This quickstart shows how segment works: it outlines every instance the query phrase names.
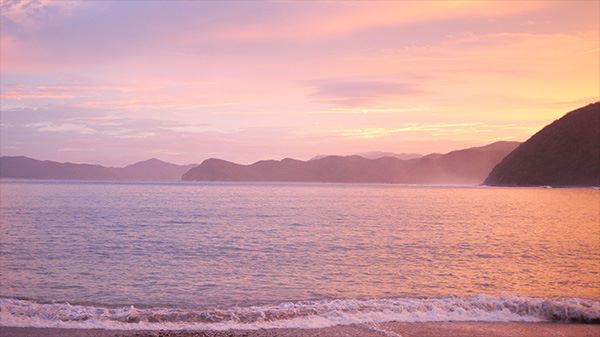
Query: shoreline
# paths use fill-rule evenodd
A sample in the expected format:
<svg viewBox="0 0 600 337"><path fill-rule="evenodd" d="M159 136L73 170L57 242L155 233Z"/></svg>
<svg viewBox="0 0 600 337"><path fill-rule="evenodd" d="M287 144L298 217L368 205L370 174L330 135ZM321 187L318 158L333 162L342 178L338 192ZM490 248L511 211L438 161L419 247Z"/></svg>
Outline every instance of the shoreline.
<svg viewBox="0 0 600 337"><path fill-rule="evenodd" d="M389 322L387 323L370 323L334 326L334 327L304 329L300 328L288 328L245 330L226 330L222 331L206 330L183 330L179 331L157 330L153 331L135 330L70 329L58 328L21 328L0 326L0 335L8 337L273 337L277 336L286 337L316 337L320 336L377 337L440 337L444 336L463 337L557 337L561 336L578 337L595 337L600 336L600 324L540 322L435 322L415 323Z"/></svg>
<svg viewBox="0 0 600 337"><path fill-rule="evenodd" d="M599 190L600 186L596 185L529 185L499 184L469 183L412 183L382 182L340 181L286 180L180 180L147 180L125 179L71 179L37 178L0 177L0 182L7 183L66 183L115 184L127 185L128 184L185 185L335 185L376 185L389 186L412 187L435 187L462 188L531 188L540 189L544 188L553 189L588 189Z"/></svg>

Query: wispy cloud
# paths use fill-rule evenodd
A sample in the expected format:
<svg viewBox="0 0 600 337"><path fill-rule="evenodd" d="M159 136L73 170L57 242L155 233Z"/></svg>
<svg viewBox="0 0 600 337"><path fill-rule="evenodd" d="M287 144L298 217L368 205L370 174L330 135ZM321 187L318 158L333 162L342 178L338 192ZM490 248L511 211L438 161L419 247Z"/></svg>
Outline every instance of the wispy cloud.
<svg viewBox="0 0 600 337"><path fill-rule="evenodd" d="M599 1L426 1L323 2L111 1L1 1L0 48L1 151L70 160L129 162L129 157L151 155L159 151L179 162L198 162L206 152L242 162L277 156L311 157L317 149L331 153L350 153L375 149L399 152L431 152L485 144L494 139L524 139L565 112L595 100L600 87ZM60 151L93 148L93 151Z"/></svg>
<svg viewBox="0 0 600 337"><path fill-rule="evenodd" d="M364 106L354 106L350 107L338 107L330 108L324 111L319 111L315 113L322 114L387 114L410 113L414 113L425 112L433 110L433 107L423 106L411 106L407 107L401 106L390 107Z"/></svg>
<svg viewBox="0 0 600 337"><path fill-rule="evenodd" d="M97 131L82 124L70 123L41 122L39 123L35 123L27 124L26 127L32 128L39 131L44 132L49 132L72 133L72 132L80 134L89 135L95 134Z"/></svg>
<svg viewBox="0 0 600 337"><path fill-rule="evenodd" d="M413 85L401 82L369 80L325 80L321 81L314 81L313 84L316 90L309 96L315 101L344 107L361 106L377 103L381 99L391 97L397 97L409 95L414 95L422 93L422 90L417 88Z"/></svg>
<svg viewBox="0 0 600 337"><path fill-rule="evenodd" d="M72 99L76 97L79 88L75 88L63 85L55 86L48 86L42 85L30 87L26 87L22 85L12 86L4 85L0 94L0 99L7 101L15 100L19 101L24 100L49 99Z"/></svg>
<svg viewBox="0 0 600 337"><path fill-rule="evenodd" d="M391 128L381 127L363 128L341 129L337 129L333 131L334 135L343 137L372 138L383 137L401 133L422 133L436 137L454 135L472 135L475 133L487 133L496 132L500 130L529 130L531 126L520 126L512 124L487 124L476 122L478 123L456 123L446 124L442 123L426 124L414 123L408 124L398 127Z"/></svg>

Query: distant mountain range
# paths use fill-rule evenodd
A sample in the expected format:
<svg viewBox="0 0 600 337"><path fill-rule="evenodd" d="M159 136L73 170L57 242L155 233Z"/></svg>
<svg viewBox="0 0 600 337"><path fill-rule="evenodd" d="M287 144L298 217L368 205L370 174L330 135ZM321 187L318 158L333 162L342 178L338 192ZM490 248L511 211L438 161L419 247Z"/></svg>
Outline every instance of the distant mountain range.
<svg viewBox="0 0 600 337"><path fill-rule="evenodd" d="M183 175L182 180L209 181L250 181L339 182L388 183L426 184L478 184L482 182L493 167L515 148L520 144L516 142L497 142L486 146L477 147L441 154L432 154L419 158L404 160L393 157L383 157L376 159L368 159L357 155L353 156L329 156L322 158L305 161L296 160L288 158L278 161L272 160L260 161L250 165L242 165L218 159L207 159L197 166L191 169Z"/></svg>
<svg viewBox="0 0 600 337"><path fill-rule="evenodd" d="M61 163L53 161L43 161L21 156L10 157L5 156L0 158L0 178L7 178L36 179L66 179L89 180L180 180L181 175L197 164L183 165L178 165L162 161L155 158L135 163L124 167L107 167L99 165L87 164Z"/></svg>
<svg viewBox="0 0 600 337"><path fill-rule="evenodd" d="M486 185L519 186L538 186L542 185L559 186L600 186L600 101L567 113L568 114L548 125L514 150L495 167L485 181Z"/></svg>
<svg viewBox="0 0 600 337"><path fill-rule="evenodd" d="M162 161L155 158L153 158L148 160L139 162L120 168L111 168L112 171L115 172L118 179L131 180L180 180L182 175L190 169L196 166L198 164L179 165Z"/></svg>
<svg viewBox="0 0 600 337"><path fill-rule="evenodd" d="M387 156L385 152L369 153L377 158L371 159L360 156L328 156L307 161L303 161L286 158L280 161L260 161L250 165L241 165L218 159L207 159L199 165L178 165L155 159L151 159L123 167L110 167L88 164L61 163L53 161L43 161L21 156L13 157L5 156L0 158L0 178L103 180L173 180L230 181L287 181L310 182L365 182L431 184L478 184L501 159L519 144L518 142L498 142L485 146L455 151L445 154L434 154L407 160L400 159L395 156Z"/></svg>
<svg viewBox="0 0 600 337"><path fill-rule="evenodd" d="M12 157L0 157L0 178L108 180L264 181L299 182L344 182L424 184L480 184L510 186L600 186L600 101L570 112L541 130L524 143L514 142L498 142L484 146L465 149L442 154L431 154L424 156L416 154L399 154L388 152L370 152L349 156L318 156L307 161L303 161L287 158L280 161L272 160L259 161L250 165L242 165L218 159L207 159L200 164L178 165L155 159L151 159L123 167L108 167L90 164L61 163L53 161L42 161L22 156Z"/></svg>
<svg viewBox="0 0 600 337"><path fill-rule="evenodd" d="M368 152L358 153L354 155L356 155L368 159L377 159L385 157L393 157L404 160L420 158L424 155L413 153L399 153L376 151L372 151ZM318 155L310 159L311 160L321 159L326 157L330 155Z"/></svg>

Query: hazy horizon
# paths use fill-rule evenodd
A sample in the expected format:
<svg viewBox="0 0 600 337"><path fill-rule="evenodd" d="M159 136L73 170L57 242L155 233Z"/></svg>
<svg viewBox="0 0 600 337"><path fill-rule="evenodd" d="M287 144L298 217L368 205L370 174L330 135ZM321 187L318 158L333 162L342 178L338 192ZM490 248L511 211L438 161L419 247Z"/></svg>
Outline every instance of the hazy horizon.
<svg viewBox="0 0 600 337"><path fill-rule="evenodd" d="M523 141L566 112L599 100L599 1L567 1L479 2L185 2L45 1L1 1L0 66L0 154L73 162L121 166L154 157L177 164L198 163L210 156L248 165L258 160L290 157L305 160L321 154L349 154L372 151L405 152L427 154L484 145L500 140Z"/></svg>
<svg viewBox="0 0 600 337"><path fill-rule="evenodd" d="M458 151L470 148L471 147L465 148L453 149L449 151L445 152L417 153L401 153L389 151L376 151L376 150L357 153L348 153L340 154L336 153L324 154L316 154L309 158L294 158L289 156L278 158L262 158L254 161L243 163L245 162L236 162L234 163L245 165L251 164L263 160L282 160L288 158L305 161L320 159L321 157L334 156L351 156L356 155L360 156L365 154L374 153L392 153L396 155L400 155L404 154L411 155L416 155L422 157L432 154L444 154L455 151ZM95 164L107 167L116 167L125 166L154 159L169 163L183 166L186 165L198 164L207 159L220 159L230 161L228 159L220 157L207 157L195 162L180 163L167 160L157 156L152 156L144 159L128 162L121 165L112 165L100 162L70 162L77 164ZM22 156L37 160L62 162L51 158L40 158L19 154L10 155L0 154L0 156L6 156L15 157ZM472 146L475 147L483 147L495 143L491 143ZM414 158L402 159L400 160L409 160ZM509 142L518 142L516 141L506 141Z"/></svg>

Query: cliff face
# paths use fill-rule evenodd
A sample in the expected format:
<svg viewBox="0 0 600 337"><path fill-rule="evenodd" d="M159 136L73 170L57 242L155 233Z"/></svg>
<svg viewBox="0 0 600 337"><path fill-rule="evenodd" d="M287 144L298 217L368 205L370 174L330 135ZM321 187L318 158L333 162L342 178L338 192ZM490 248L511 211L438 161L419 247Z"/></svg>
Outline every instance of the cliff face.
<svg viewBox="0 0 600 337"><path fill-rule="evenodd" d="M548 125L514 150L494 168L485 181L486 185L515 186L538 186L542 185L561 186L600 186L600 101L567 113L568 114Z"/></svg>
<svg viewBox="0 0 600 337"><path fill-rule="evenodd" d="M456 151L445 154L433 154L420 158L408 160L403 160L392 157L386 157L375 159L367 159L360 156L328 156L323 158L306 161L301 161L287 158L280 161L260 161L250 165L241 165L217 159L209 159L185 173L181 179L186 180L209 181L285 181L308 182L351 182L374 183L455 184L480 184L490 171L502 158L516 147L520 143L514 142L498 142L486 146Z"/></svg>

